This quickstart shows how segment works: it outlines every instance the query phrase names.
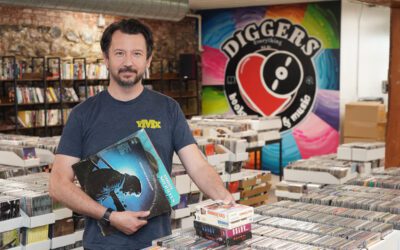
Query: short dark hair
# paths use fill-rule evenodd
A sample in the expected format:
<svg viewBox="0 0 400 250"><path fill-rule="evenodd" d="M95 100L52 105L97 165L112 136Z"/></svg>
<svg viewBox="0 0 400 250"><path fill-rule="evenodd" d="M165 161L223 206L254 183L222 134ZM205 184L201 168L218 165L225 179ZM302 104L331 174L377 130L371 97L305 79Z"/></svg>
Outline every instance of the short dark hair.
<svg viewBox="0 0 400 250"><path fill-rule="evenodd" d="M103 33L100 43L102 51L108 58L108 54L112 38L113 33L119 29L122 33L129 34L141 34L145 37L147 52L147 59L151 56L153 49L153 38L151 30L145 25L139 21L135 19L122 19L121 21L113 23L107 27Z"/></svg>

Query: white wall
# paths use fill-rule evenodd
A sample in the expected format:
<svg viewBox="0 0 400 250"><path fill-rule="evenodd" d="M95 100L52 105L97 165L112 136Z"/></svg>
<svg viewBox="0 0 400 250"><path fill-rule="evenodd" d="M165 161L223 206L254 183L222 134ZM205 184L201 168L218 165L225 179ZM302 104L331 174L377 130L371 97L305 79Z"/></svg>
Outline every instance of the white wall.
<svg viewBox="0 0 400 250"><path fill-rule="evenodd" d="M389 63L390 27L390 8L384 7L370 7L355 1L347 0L342 1L341 38L340 94L341 102L341 115L344 115L344 105L349 102L355 101L359 98L366 97L383 97L387 105L387 94L382 94L381 87L382 80L387 80Z"/></svg>

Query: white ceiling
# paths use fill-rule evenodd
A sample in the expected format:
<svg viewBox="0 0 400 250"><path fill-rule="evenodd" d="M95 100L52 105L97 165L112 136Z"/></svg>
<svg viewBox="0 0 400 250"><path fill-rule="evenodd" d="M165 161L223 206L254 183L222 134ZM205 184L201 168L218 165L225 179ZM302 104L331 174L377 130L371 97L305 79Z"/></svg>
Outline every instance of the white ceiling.
<svg viewBox="0 0 400 250"><path fill-rule="evenodd" d="M209 9L234 8L240 7L257 6L274 5L285 4L300 3L311 2L330 1L328 0L189 0L189 5L190 9L194 10Z"/></svg>

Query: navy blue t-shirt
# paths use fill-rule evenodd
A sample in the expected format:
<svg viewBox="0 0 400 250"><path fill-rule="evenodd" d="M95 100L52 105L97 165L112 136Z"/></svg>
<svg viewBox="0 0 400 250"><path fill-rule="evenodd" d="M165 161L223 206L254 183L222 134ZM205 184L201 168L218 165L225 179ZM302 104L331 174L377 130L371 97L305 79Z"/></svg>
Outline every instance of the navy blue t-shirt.
<svg viewBox="0 0 400 250"><path fill-rule="evenodd" d="M171 173L173 152L177 152L182 148L195 142L187 123L184 115L176 101L169 97L145 88L137 98L125 102L114 99L108 92L104 91L76 106L72 111L64 128L57 152L59 154L67 155L83 159L118 141L144 127L159 155L166 167L168 172ZM108 236L103 236L95 220L91 218L86 218L86 223L83 242L83 247L91 249L140 249L151 245L151 241L171 233L170 218L168 213L148 220L148 224L135 233L128 236L119 231Z"/></svg>

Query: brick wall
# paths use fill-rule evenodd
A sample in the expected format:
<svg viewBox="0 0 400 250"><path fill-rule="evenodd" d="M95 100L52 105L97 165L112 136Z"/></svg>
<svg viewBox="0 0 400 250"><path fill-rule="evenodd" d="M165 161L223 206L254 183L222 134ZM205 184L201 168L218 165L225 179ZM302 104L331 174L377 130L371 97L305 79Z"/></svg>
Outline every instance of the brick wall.
<svg viewBox="0 0 400 250"><path fill-rule="evenodd" d="M105 27L101 28L97 27L98 14L31 8L8 6L0 4L0 56L5 55L14 55L20 58L28 58L34 56L86 57L91 58L101 58L101 52L99 44L99 40ZM155 48L154 61L164 59L164 63L169 60L175 59L179 58L179 53L197 53L197 44L196 21L191 18L186 18L179 22L164 21L145 19L140 19L153 29L155 44ZM104 15L107 25L122 18L118 16Z"/></svg>

